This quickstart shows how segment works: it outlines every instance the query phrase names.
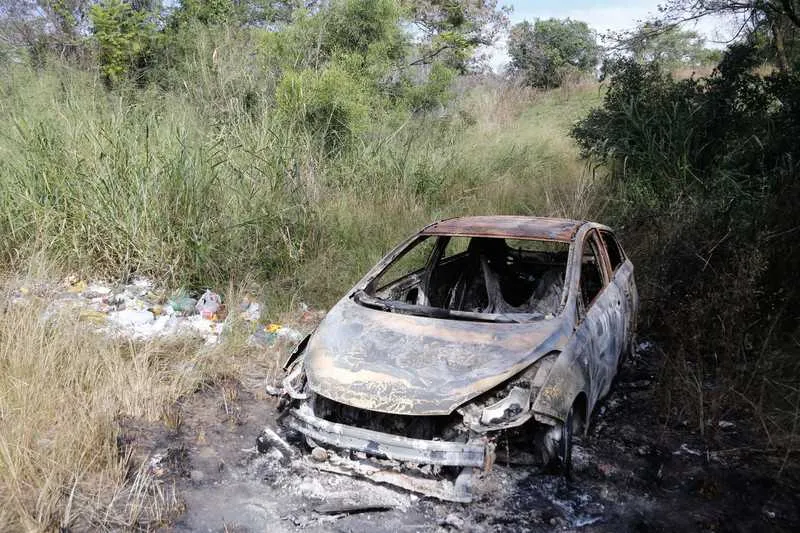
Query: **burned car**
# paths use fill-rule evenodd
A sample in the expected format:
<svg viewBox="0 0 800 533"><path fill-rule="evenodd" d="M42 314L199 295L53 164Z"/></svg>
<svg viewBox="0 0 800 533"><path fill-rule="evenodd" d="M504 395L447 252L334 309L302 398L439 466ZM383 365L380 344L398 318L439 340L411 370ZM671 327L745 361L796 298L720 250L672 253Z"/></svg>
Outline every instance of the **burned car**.
<svg viewBox="0 0 800 533"><path fill-rule="evenodd" d="M491 468L502 452L504 462L538 462L570 474L573 438L586 428L597 401L607 394L621 362L632 349L638 303L632 264L608 227L595 223L562 219L512 216L476 216L443 220L427 226L390 252L330 310L313 334L300 344L286 363L284 424L304 437L311 446L342 451L345 455L321 453L330 458L321 468L355 474L449 500L469 501L472 474Z"/></svg>

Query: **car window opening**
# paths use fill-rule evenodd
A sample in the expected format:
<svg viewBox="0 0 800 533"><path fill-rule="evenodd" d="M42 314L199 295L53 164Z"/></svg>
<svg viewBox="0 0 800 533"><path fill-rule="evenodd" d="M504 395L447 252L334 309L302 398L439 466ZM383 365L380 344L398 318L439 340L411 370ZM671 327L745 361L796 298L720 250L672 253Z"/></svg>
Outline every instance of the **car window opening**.
<svg viewBox="0 0 800 533"><path fill-rule="evenodd" d="M587 309L604 286L603 274L601 268L601 259L598 245L593 234L588 238L583 250L580 278L580 285L583 307Z"/></svg>
<svg viewBox="0 0 800 533"><path fill-rule="evenodd" d="M569 244L560 242L483 237L442 236L423 238L410 246L367 285L364 293L385 305L387 310L454 318L460 318L517 317L502 321L534 320L558 313L564 286Z"/></svg>

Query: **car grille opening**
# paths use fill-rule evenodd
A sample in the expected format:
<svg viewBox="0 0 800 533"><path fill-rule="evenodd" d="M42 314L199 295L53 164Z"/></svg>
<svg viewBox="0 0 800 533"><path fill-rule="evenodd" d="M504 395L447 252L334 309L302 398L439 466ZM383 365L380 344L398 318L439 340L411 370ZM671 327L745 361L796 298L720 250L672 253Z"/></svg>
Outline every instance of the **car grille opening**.
<svg viewBox="0 0 800 533"><path fill-rule="evenodd" d="M328 421L380 432L417 439L431 440L466 441L466 432L461 423L461 416L456 413L442 416L423 416L388 414L352 407L319 395L314 395L313 404L315 415Z"/></svg>

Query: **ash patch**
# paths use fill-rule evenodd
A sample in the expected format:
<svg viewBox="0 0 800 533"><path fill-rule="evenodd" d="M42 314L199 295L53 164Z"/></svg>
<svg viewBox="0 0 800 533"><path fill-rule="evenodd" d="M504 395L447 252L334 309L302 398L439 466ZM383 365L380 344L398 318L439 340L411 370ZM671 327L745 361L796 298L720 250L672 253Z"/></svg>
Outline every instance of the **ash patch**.
<svg viewBox="0 0 800 533"><path fill-rule="evenodd" d="M650 352L641 351L624 368L614 389L600 409L588 436L579 440L574 451L575 479L570 482L528 466L508 466L499 461L491 472L482 474L474 487L475 499L471 504L447 503L351 477L319 471L299 456L290 456L278 446L256 447L256 439L267 426L280 434L275 401L256 389L229 380L205 388L182 401L173 419L181 421L176 427L137 427L130 422L122 435L128 446L139 450L142 460L183 450L177 463L165 461L164 483L174 483L188 510L169 530L181 532L400 531L550 532L555 531L607 532L674 531L797 531L800 527L799 504L793 472L785 472L783 482L775 482L774 473L781 459L739 449L708 449L701 438L681 427L667 427L657 416L654 385L658 362Z"/></svg>

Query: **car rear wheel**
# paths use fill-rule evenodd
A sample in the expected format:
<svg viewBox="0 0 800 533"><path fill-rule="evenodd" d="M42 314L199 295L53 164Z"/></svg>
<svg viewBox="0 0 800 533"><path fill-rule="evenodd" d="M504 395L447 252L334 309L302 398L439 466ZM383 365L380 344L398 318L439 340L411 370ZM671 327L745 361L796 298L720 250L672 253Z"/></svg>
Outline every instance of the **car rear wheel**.
<svg viewBox="0 0 800 533"><path fill-rule="evenodd" d="M626 340L625 345L622 351L618 360L617 371L619 372L624 364L632 357L635 352L636 342L636 332L631 332Z"/></svg>

